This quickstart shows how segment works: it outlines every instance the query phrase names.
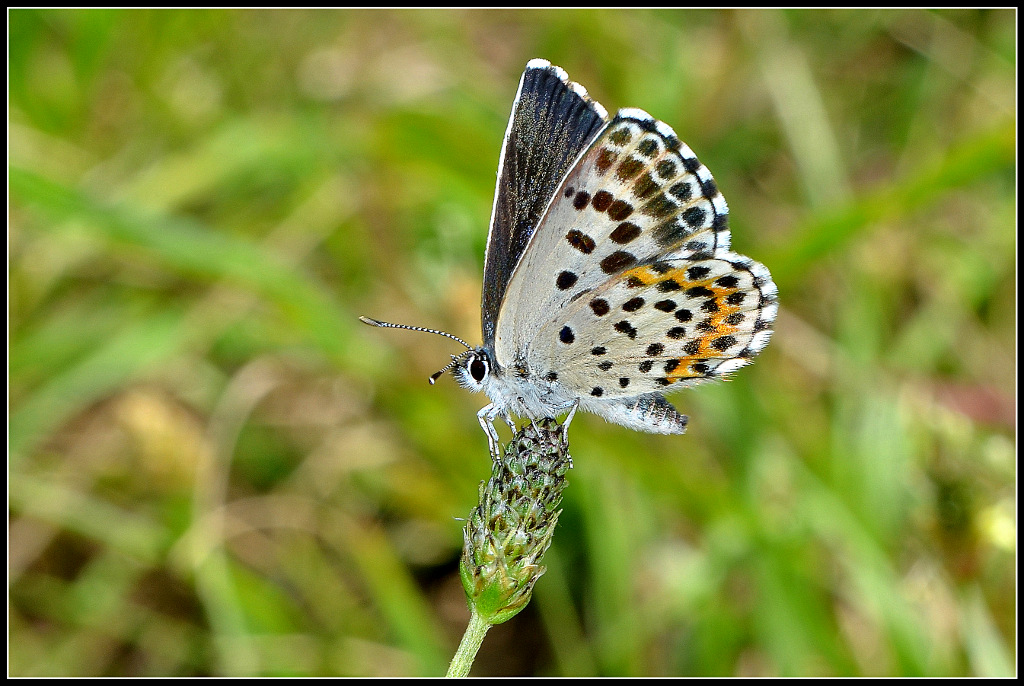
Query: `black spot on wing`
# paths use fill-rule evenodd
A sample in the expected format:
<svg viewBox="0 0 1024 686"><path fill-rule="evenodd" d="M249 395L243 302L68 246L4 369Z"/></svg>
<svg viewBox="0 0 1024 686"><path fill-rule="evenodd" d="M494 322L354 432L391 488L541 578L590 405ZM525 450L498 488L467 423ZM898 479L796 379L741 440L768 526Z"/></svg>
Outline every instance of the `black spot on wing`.
<svg viewBox="0 0 1024 686"><path fill-rule="evenodd" d="M633 193L635 197L643 199L660 190L661 186L657 183L649 172L644 172L633 185Z"/></svg>
<svg viewBox="0 0 1024 686"><path fill-rule="evenodd" d="M685 337L686 333L686 329L683 327L673 327L666 332L666 334L669 338L677 340Z"/></svg>
<svg viewBox="0 0 1024 686"><path fill-rule="evenodd" d="M723 352L737 343L736 338L730 335L726 335L715 339L710 343L711 347L722 352Z"/></svg>
<svg viewBox="0 0 1024 686"><path fill-rule="evenodd" d="M690 184L685 182L679 182L670 186L669 193L682 202L688 201L692 196L692 188Z"/></svg>
<svg viewBox="0 0 1024 686"><path fill-rule="evenodd" d="M556 287L561 290L566 290L574 285L578 280L578 275L570 271L561 271L556 278Z"/></svg>
<svg viewBox="0 0 1024 686"><path fill-rule="evenodd" d="M642 206L640 211L644 214L656 218L664 218L674 213L678 206L664 194L659 194L647 202Z"/></svg>
<svg viewBox="0 0 1024 686"><path fill-rule="evenodd" d="M662 248L668 248L677 245L693 232L677 219L672 219L658 225L653 231L653 235L655 239Z"/></svg>
<svg viewBox="0 0 1024 686"><path fill-rule="evenodd" d="M727 296L725 300L727 304L735 306L742 304L746 297L747 293L742 291L738 291Z"/></svg>
<svg viewBox="0 0 1024 686"><path fill-rule="evenodd" d="M620 180L624 182L634 177L641 172L646 165L643 160L634 157L630 157L620 162L616 170L616 174Z"/></svg>
<svg viewBox="0 0 1024 686"><path fill-rule="evenodd" d="M677 306L675 302L671 300L662 300L655 303L654 307L659 310L666 313L673 312Z"/></svg>
<svg viewBox="0 0 1024 686"><path fill-rule="evenodd" d="M638 152L644 156L649 158L654 156L657 154L659 147L655 138L644 138L637 147Z"/></svg>
<svg viewBox="0 0 1024 686"><path fill-rule="evenodd" d="M696 174L697 170L702 166L696 158L692 157L682 157L683 164L685 169L692 174Z"/></svg>
<svg viewBox="0 0 1024 686"><path fill-rule="evenodd" d="M629 142L632 138L632 133L629 126L620 126L609 134L609 140L617 145L623 145Z"/></svg>
<svg viewBox="0 0 1024 686"><path fill-rule="evenodd" d="M637 335L637 329L632 326L629 321L625 320L618 322L614 325L614 329L619 332L627 335L631 339L635 339Z"/></svg>
<svg viewBox="0 0 1024 686"><path fill-rule="evenodd" d="M699 179L702 191L705 197L712 198L718 193L718 189L714 179L709 177L707 180Z"/></svg>
<svg viewBox="0 0 1024 686"><path fill-rule="evenodd" d="M700 227L703 223L707 214L704 209L698 206L694 205L685 210L682 214L682 217L687 224L694 228Z"/></svg>
<svg viewBox="0 0 1024 686"><path fill-rule="evenodd" d="M599 152L596 160L595 165L599 173L603 174L607 172L609 168L613 165L617 158L617 153L607 148L602 148Z"/></svg>
<svg viewBox="0 0 1024 686"><path fill-rule="evenodd" d="M685 243L684 247L685 249L694 253L691 259L698 259L698 255L708 254L708 244L701 240L692 240Z"/></svg>
<svg viewBox="0 0 1024 686"><path fill-rule="evenodd" d="M688 297L693 298L705 297L709 297L714 295L713 291L703 286L697 286L687 290L686 293Z"/></svg>
<svg viewBox="0 0 1024 686"><path fill-rule="evenodd" d="M584 254L590 254L595 249L596 245L594 239L578 230L574 229L568 232L565 239L577 250Z"/></svg>
<svg viewBox="0 0 1024 686"><path fill-rule="evenodd" d="M624 251L617 251L612 253L601 261L600 266L603 271L608 274L615 274L633 265L637 262L637 258L631 253Z"/></svg>
<svg viewBox="0 0 1024 686"><path fill-rule="evenodd" d="M640 297L634 297L623 304L622 307L623 310L629 312L634 312L640 309L645 303L644 298Z"/></svg>
<svg viewBox="0 0 1024 686"><path fill-rule="evenodd" d="M608 209L608 216L617 221L623 220L630 216L634 210L633 206L626 202L621 200L617 200L612 203Z"/></svg>
<svg viewBox="0 0 1024 686"><path fill-rule="evenodd" d="M627 244L636 238L641 234L641 228L635 224L628 222L623 222L616 227L611 233L609 237L612 241L621 245Z"/></svg>
<svg viewBox="0 0 1024 686"><path fill-rule="evenodd" d="M594 208L595 209L600 212L605 212L612 203L614 199L612 195L608 192L603 190L595 194L591 203Z"/></svg>

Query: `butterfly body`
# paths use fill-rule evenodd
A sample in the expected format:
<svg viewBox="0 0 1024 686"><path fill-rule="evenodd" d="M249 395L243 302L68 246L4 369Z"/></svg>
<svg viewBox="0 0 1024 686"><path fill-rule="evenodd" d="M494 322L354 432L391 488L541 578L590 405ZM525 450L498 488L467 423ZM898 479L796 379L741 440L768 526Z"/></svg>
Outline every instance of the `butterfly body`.
<svg viewBox="0 0 1024 686"><path fill-rule="evenodd" d="M508 365L497 364L493 353L481 347L473 349L467 357L467 363L457 365L453 372L460 385L471 390L484 392L490 399L494 408L503 416L509 414L534 418L557 415L573 406L577 397L572 391L557 383L541 377L525 359L512 360ZM476 379L471 370L474 360L488 360L488 373L481 379Z"/></svg>
<svg viewBox="0 0 1024 686"><path fill-rule="evenodd" d="M540 368L532 368L526 358L520 358L506 367L492 362L494 355L482 347L472 349L453 366L453 374L460 385L473 391L483 391L492 402L479 413L486 432L491 433L488 423L498 416L507 418L513 415L536 419L555 416L575 408L597 414L613 422L639 431L668 434L683 433L688 419L679 413L657 393L653 393L603 399L581 395L578 390L557 380L557 373L540 373ZM472 373L473 366L484 364L485 373ZM696 384L700 380L690 380L682 385Z"/></svg>
<svg viewBox="0 0 1024 686"><path fill-rule="evenodd" d="M611 117L559 68L543 60L531 60L523 73L502 147L485 261L482 306L483 345L453 358L452 371L461 386L486 393L492 402L478 414L494 451L497 440L492 421L500 417L513 426L512 415L538 419L579 408L635 430L673 435L685 431L687 419L662 397L664 393L723 376L747 364L767 344L778 308L776 288L766 267L729 249L728 207L711 174L669 126L638 109L626 108Z"/></svg>

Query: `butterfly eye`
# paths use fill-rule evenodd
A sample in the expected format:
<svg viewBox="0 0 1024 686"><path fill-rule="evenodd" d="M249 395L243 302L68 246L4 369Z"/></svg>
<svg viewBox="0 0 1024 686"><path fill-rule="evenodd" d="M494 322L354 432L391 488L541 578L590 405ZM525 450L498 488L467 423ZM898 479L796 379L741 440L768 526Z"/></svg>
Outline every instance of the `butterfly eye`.
<svg viewBox="0 0 1024 686"><path fill-rule="evenodd" d="M487 373L487 368L486 363L479 358L475 358L470 364L469 368L471 376L478 382L482 382Z"/></svg>

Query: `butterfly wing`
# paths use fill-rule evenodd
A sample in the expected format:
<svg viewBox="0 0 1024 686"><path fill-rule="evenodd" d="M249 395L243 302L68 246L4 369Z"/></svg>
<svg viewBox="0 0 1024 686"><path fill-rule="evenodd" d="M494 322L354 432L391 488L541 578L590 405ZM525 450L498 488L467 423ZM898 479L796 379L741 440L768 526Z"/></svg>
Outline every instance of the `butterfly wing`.
<svg viewBox="0 0 1024 686"><path fill-rule="evenodd" d="M681 432L686 419L677 413L658 394L731 372L749 362L767 343L777 311L777 290L766 267L729 251L728 208L709 171L668 126L640 110L624 109L604 128L566 176L510 280L498 322L495 349L499 364L525 366L532 374L579 396L583 407L632 428L669 433Z"/></svg>
<svg viewBox="0 0 1024 686"><path fill-rule="evenodd" d="M529 62L522 76L503 143L485 258L482 304L482 330L485 347L493 347L497 316L511 275L556 189L581 152L605 124L607 113L601 105L591 100L583 87L569 81L565 71L544 60L535 59Z"/></svg>

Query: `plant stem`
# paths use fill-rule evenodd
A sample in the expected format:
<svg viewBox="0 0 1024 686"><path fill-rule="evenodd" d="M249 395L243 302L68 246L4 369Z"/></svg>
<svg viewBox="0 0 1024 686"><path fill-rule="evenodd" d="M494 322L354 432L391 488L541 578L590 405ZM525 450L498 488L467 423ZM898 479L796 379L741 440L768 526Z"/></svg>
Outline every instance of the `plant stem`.
<svg viewBox="0 0 1024 686"><path fill-rule="evenodd" d="M486 633L491 625L478 614L475 609L471 607L471 618L458 649L450 664L446 677L467 677L477 653Z"/></svg>
<svg viewBox="0 0 1024 686"><path fill-rule="evenodd" d="M558 506L567 482L565 476L572 465L564 426L551 417L523 425L499 455L493 455L491 479L480 484L478 505L472 510L463 530L464 545L460 562L460 575L471 611L470 622L448 671L447 677L467 677L489 626L510 620L529 603L535 583L546 570L539 562L549 546L560 512Z"/></svg>

